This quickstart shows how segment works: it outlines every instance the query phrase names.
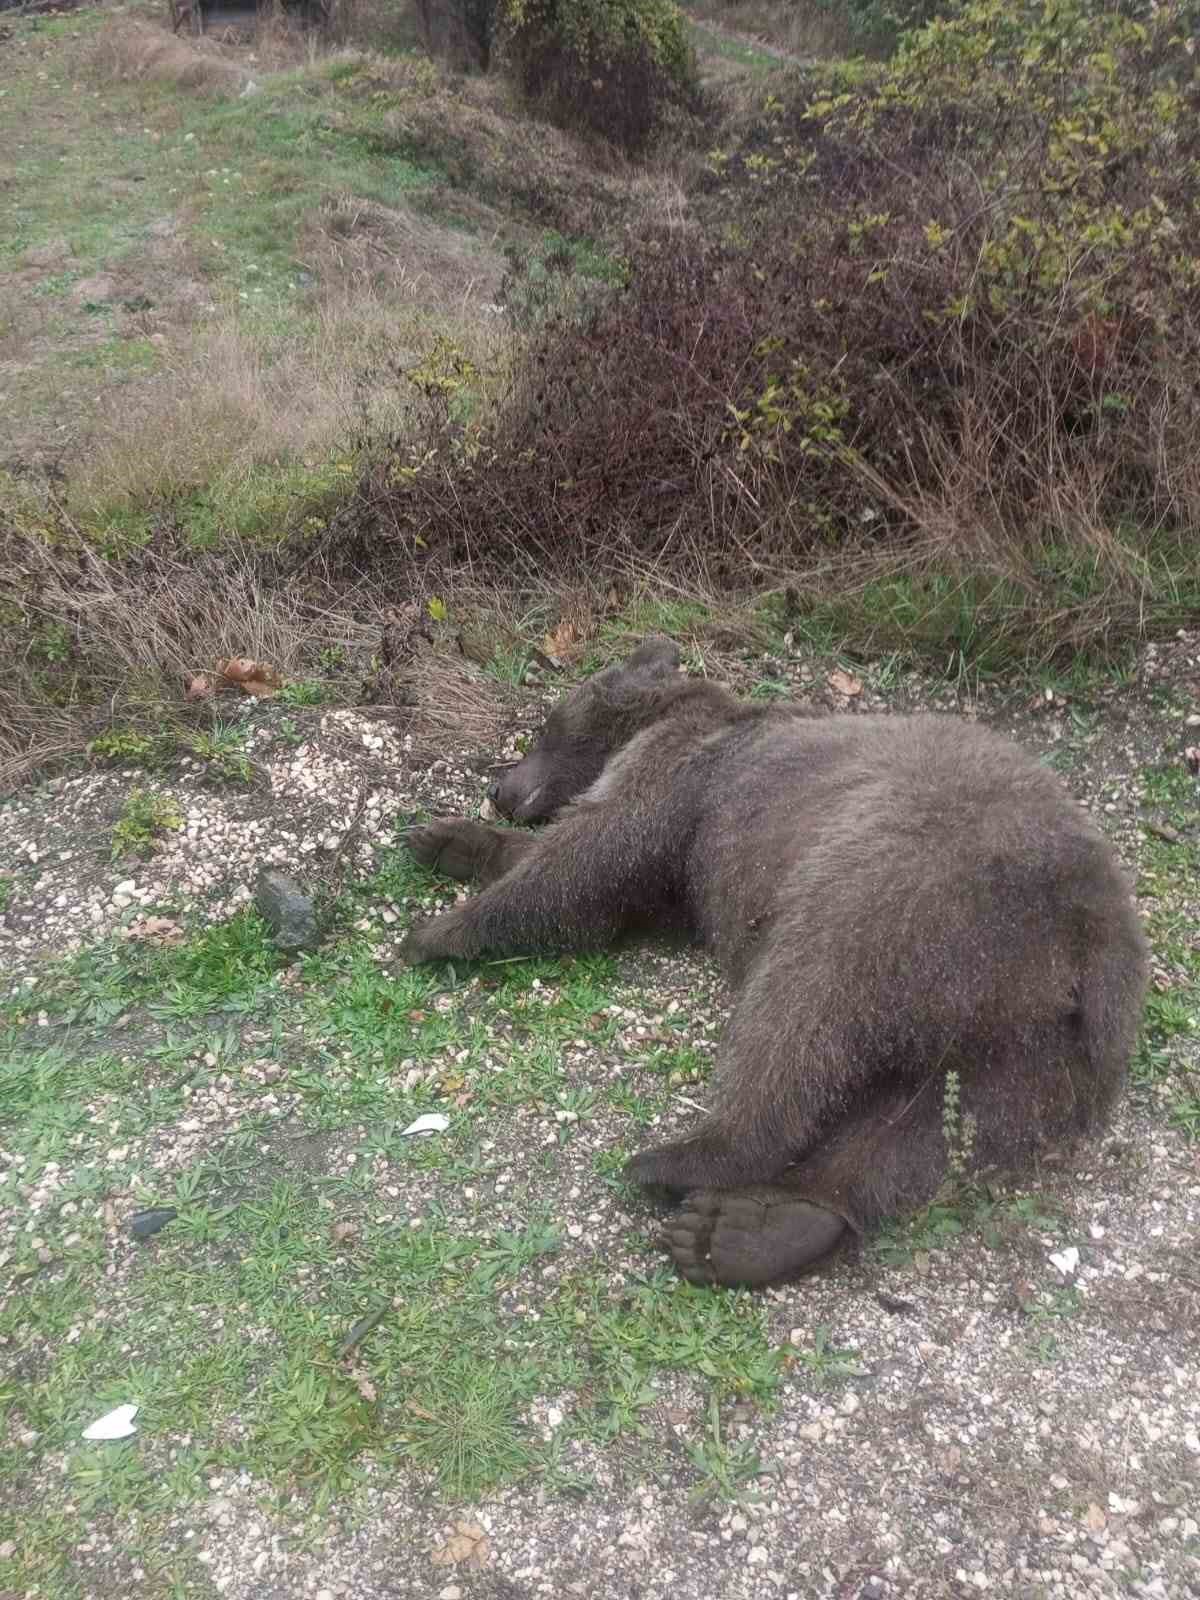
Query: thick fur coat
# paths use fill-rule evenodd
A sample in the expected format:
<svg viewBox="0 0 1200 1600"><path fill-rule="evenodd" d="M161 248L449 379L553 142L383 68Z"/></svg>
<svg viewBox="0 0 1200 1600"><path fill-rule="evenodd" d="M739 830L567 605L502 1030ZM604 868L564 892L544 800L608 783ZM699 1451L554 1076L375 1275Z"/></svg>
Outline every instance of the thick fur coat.
<svg viewBox="0 0 1200 1600"><path fill-rule="evenodd" d="M793 709L749 707L715 684L681 677L670 642L651 639L627 662L593 677L556 706L536 747L495 786L495 803L517 821L555 820L536 834L454 820L415 829L408 842L419 859L486 886L464 905L415 928L405 947L410 961L603 947L630 928L681 927L711 949L735 988L735 1008L719 1052L712 1112L688 1138L635 1156L629 1171L640 1183L687 1197L667 1230L676 1265L695 1281L760 1284L802 1270L850 1232L931 1199L947 1172L946 1075L957 1074L959 1153L978 1166L1022 1167L1042 1148L1101 1125L1121 1087L1139 1023L1147 971L1145 941L1114 851L1052 774L1007 740L950 716L810 716Z"/></svg>

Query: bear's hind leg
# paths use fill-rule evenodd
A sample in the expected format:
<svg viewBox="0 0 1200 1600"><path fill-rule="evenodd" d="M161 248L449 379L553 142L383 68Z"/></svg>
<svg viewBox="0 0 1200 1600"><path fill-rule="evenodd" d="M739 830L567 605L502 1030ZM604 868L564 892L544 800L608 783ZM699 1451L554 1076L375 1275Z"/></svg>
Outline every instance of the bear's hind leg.
<svg viewBox="0 0 1200 1600"><path fill-rule="evenodd" d="M918 1092L897 1091L833 1129L829 1137L770 1184L700 1189L690 1192L664 1229L664 1242L681 1274L691 1282L757 1287L791 1277L816 1264L844 1241L895 1210L922 1204L935 1194L945 1171L940 1074Z"/></svg>
<svg viewBox="0 0 1200 1600"><path fill-rule="evenodd" d="M697 1187L668 1222L664 1241L681 1273L692 1282L757 1286L788 1277L815 1263L845 1235L862 1233L886 1219L915 1210L935 1199L950 1166L946 1113L946 1071L939 1068L918 1085L876 1085L842 1121L836 1123L793 1164L764 1184ZM1091 1093L1096 1086L1070 1017L1059 1022L1015 1031L1004 1050L989 1062L961 1072L951 1134L967 1176L984 1168L1019 1172L1042 1149L1097 1127L1108 1101Z"/></svg>
<svg viewBox="0 0 1200 1600"><path fill-rule="evenodd" d="M714 1081L716 1108L688 1137L638 1153L626 1167L627 1177L647 1187L683 1193L702 1187L730 1188L771 1182L817 1140L842 1107L854 1103L874 1069L870 1043L856 1034L857 1006L846 1004L835 1012L819 1003L835 984L827 953L804 946L776 946L765 951L746 980L720 1046Z"/></svg>

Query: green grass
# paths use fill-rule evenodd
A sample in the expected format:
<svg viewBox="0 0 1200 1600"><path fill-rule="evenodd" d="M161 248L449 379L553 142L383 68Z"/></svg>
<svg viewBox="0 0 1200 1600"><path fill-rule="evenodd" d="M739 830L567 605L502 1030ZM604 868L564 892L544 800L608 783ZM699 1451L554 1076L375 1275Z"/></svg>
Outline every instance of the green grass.
<svg viewBox="0 0 1200 1600"><path fill-rule="evenodd" d="M1015 1234L1029 1229L1052 1234L1059 1233L1063 1224L1054 1207L1035 1195L995 1195L989 1188L968 1183L957 1186L946 1184L946 1193L912 1215L886 1223L869 1242L869 1251L889 1266L907 1266L932 1251L945 1249L965 1234L979 1238L989 1249L1000 1248Z"/></svg>
<svg viewBox="0 0 1200 1600"><path fill-rule="evenodd" d="M965 576L935 571L875 579L839 595L803 596L800 611L789 623L794 634L831 653L849 639L864 656L898 651L972 687L1014 671L1075 694L1128 674L1133 660L1130 630L1114 627L1111 645L1100 635L1087 650L1077 649L1037 619L1062 615L1104 596L1107 578L1088 557L1049 551L1026 583L987 574ZM1183 625L1200 604L1200 592L1180 586L1180 574L1189 572L1187 553L1166 554L1144 564L1143 604L1161 629ZM1142 553L1131 545L1131 558L1142 562Z"/></svg>
<svg viewBox="0 0 1200 1600"><path fill-rule="evenodd" d="M567 1255L569 1239L546 1193L566 1144L600 1107L619 1130L625 1117L615 1101L571 1076L573 1041L616 1050L617 965L608 957L475 964L469 971L382 969L383 908L428 906L444 887L397 850L352 895L353 919L373 917L370 932L345 933L294 965L286 988L264 925L248 911L163 949L115 939L46 969L33 992L5 1001L0 1049L0 1139L18 1161L0 1183L0 1216L16 1245L7 1266L20 1290L0 1309L0 1337L22 1352L19 1381L0 1389L0 1409L14 1437L37 1435L11 1462L0 1523L0 1585L64 1596L89 1592L74 1551L82 1518L112 1534L136 1525L142 1579L123 1578L122 1592L148 1597L191 1572L177 1526L217 1481L242 1471L315 1524L352 1510L367 1479L394 1473L451 1505L528 1477L552 1493L587 1493L590 1481L573 1466L572 1440L656 1452L644 1415L668 1379L689 1374L718 1405L734 1396L771 1406L786 1367L754 1297L692 1288L666 1274L648 1243L645 1280ZM718 1411L690 1457L697 1496L738 1497L758 1472L751 1453L722 1440ZM652 1090L691 1080L702 1061L684 1045L652 1045L628 1062L628 1076ZM135 1439L93 1448L78 1437L86 1422L125 1401L140 1405ZM558 1395L569 1419L548 1439L530 1421L533 1400ZM430 1108L448 1112L450 1130L428 1141L404 1135L408 1122ZM167 1224L141 1245L124 1236L130 1216L163 1207ZM24 1197L44 1191L30 1219Z"/></svg>
<svg viewBox="0 0 1200 1600"><path fill-rule="evenodd" d="M1152 988L1147 999L1144 1027L1130 1072L1136 1090L1163 1110L1169 1123L1191 1138L1200 1138L1200 1100L1195 1073L1196 1042L1200 1037L1200 948L1196 936L1195 885L1200 879L1200 790L1182 762L1176 760L1147 765L1139 776L1145 817L1168 829L1171 838L1145 831L1138 852L1138 892L1148 906L1147 924L1156 957L1171 977L1169 988ZM1173 706L1163 707L1164 721L1174 722Z"/></svg>
<svg viewBox="0 0 1200 1600"><path fill-rule="evenodd" d="M344 452L336 452L316 463L282 462L264 466L253 466L230 483L214 487L200 487L180 499L172 508L193 549L218 548L234 534L253 543L274 544L286 530L302 529L311 534L324 528L327 518L343 496L355 468ZM93 519L97 538L102 538L110 521L118 526L125 507L99 508Z"/></svg>
<svg viewBox="0 0 1200 1600"><path fill-rule="evenodd" d="M818 1386L825 1387L839 1381L862 1375L862 1367L855 1350L835 1346L828 1327L818 1326L814 1332L812 1347L798 1349L792 1357L798 1367L810 1375Z"/></svg>
<svg viewBox="0 0 1200 1600"><path fill-rule="evenodd" d="M48 76L21 73L0 103L0 139L20 153L26 180L0 201L0 257L14 258L65 234L82 276L101 265L109 270L144 247L163 211L183 213L207 271L230 292L256 302L290 294L298 287L297 230L321 197L348 192L395 206L440 178L437 166L384 134L380 107L337 97L337 76L328 63L267 77L251 99L216 100L147 81L137 85L103 82L100 94L76 96L63 105L67 61L51 58ZM56 295L71 287L68 278L48 273L41 292ZM85 11L77 19L80 30L92 31L101 17ZM113 178L122 181L120 204L115 203ZM26 137L31 127L39 127L40 138Z"/></svg>
<svg viewBox="0 0 1200 1600"><path fill-rule="evenodd" d="M764 74L779 69L780 58L767 50L726 36L698 22L688 22L687 31L691 43L700 55L715 56L731 61L755 74Z"/></svg>
<svg viewBox="0 0 1200 1600"><path fill-rule="evenodd" d="M160 791L134 788L127 795L121 815L113 829L111 853L114 860L126 855L149 857L157 844L165 835L182 827L183 817L176 803L170 796Z"/></svg>
<svg viewBox="0 0 1200 1600"><path fill-rule="evenodd" d="M356 204L382 206L421 229L474 236L488 272L497 240L536 241L532 251L545 274L559 257L583 284L620 281L622 262L593 240L545 230L544 213L510 155L519 138L483 147L467 114L435 115L439 95L455 111L458 89L431 61L409 56L386 71L356 58L320 57L290 71L257 71L255 95L221 97L147 76L120 75L91 57L104 30L148 26L135 9L128 19L84 8L62 29L35 18L11 21L0 115L0 334L29 335L9 374L6 412L22 423L13 449L22 457L50 430L73 441L65 500L76 523L109 555L138 546L163 522L198 550L218 549L234 536L260 544L321 533L357 476L357 461L341 446L366 423L393 428L396 380L381 377L390 358L370 331L388 309L403 364L451 327L465 345L491 351L496 334L469 301L448 310L441 283L420 287L421 248L384 251L378 276L341 261L340 216L353 233ZM158 428L146 462L121 437L111 396L129 383L131 416L187 384L188 426L168 444ZM281 365L302 369L291 386L315 388L311 420L288 410L274 384ZM28 487L23 521L42 524L50 514ZM236 342L239 366L208 350L209 337ZM338 371L363 368L353 400ZM498 210L481 224L478 198L484 192ZM100 275L112 281L80 297L77 286ZM495 193L493 162L507 174Z"/></svg>

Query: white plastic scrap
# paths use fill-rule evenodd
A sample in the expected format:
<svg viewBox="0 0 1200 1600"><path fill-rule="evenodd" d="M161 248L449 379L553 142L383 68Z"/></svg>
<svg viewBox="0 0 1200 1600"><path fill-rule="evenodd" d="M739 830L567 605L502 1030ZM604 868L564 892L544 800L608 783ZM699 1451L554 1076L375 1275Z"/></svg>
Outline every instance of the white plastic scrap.
<svg viewBox="0 0 1200 1600"><path fill-rule="evenodd" d="M1055 1267L1066 1277L1070 1277L1077 1271L1080 1261L1079 1250L1072 1245L1059 1252L1049 1254L1049 1261Z"/></svg>
<svg viewBox="0 0 1200 1600"><path fill-rule="evenodd" d="M133 1420L140 1408L135 1404L126 1404L117 1407L104 1415L83 1430L82 1438L89 1441L109 1441L123 1439L138 1432Z"/></svg>
<svg viewBox="0 0 1200 1600"><path fill-rule="evenodd" d="M427 1135L435 1133L445 1132L449 1126L449 1119L446 1115L438 1113L427 1113L419 1117L403 1131L403 1136L414 1135Z"/></svg>

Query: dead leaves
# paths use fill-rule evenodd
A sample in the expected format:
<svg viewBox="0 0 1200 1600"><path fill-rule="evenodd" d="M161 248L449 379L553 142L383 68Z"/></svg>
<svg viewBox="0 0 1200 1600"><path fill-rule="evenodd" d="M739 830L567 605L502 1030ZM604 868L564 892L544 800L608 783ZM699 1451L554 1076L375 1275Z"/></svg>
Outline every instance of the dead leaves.
<svg viewBox="0 0 1200 1600"><path fill-rule="evenodd" d="M258 698L270 698L284 687L285 681L277 669L269 664L250 657L233 657L216 661L214 673L198 673L189 679L185 692L186 699L193 702L209 699L223 690L236 688L246 695Z"/></svg>
<svg viewBox="0 0 1200 1600"><path fill-rule="evenodd" d="M541 648L545 655L556 665L570 660L582 642L582 636L577 626L569 620L564 619L559 622L554 629L544 636Z"/></svg>
<svg viewBox="0 0 1200 1600"><path fill-rule="evenodd" d="M1082 1519L1085 1527L1092 1532L1101 1532L1106 1528L1108 1520L1106 1513L1099 1505L1093 1502L1089 1504L1088 1508Z"/></svg>
<svg viewBox="0 0 1200 1600"><path fill-rule="evenodd" d="M445 1544L432 1553L432 1564L437 1567L459 1565L478 1570L487 1566L491 1558L491 1546L485 1530L478 1524L462 1521L454 1524L455 1531Z"/></svg>
<svg viewBox="0 0 1200 1600"><path fill-rule="evenodd" d="M172 919L160 916L142 916L135 919L120 932L124 938L166 946L178 944L184 940L185 933L182 927Z"/></svg>
<svg viewBox="0 0 1200 1600"><path fill-rule="evenodd" d="M841 669L836 669L829 673L827 681L830 688L834 693L848 699L853 699L862 695L864 685L860 679Z"/></svg>
<svg viewBox="0 0 1200 1600"><path fill-rule="evenodd" d="M246 657L218 661L216 668L218 674L226 683L238 686L243 693L260 698L271 697L284 686L284 679L271 665Z"/></svg>
<svg viewBox="0 0 1200 1600"><path fill-rule="evenodd" d="M377 1389L365 1369L352 1365L346 1368L347 1375L361 1398L369 1404L374 1404L378 1398Z"/></svg>

